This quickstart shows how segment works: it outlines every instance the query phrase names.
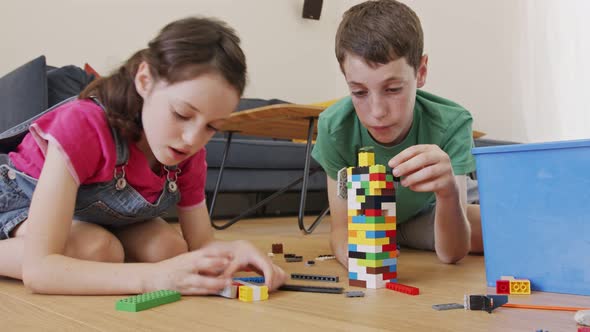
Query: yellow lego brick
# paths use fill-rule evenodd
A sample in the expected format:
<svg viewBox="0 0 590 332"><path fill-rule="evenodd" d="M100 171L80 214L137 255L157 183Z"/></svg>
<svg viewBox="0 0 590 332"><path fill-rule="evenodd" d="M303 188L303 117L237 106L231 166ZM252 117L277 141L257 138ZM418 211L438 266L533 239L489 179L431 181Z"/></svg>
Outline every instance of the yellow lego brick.
<svg viewBox="0 0 590 332"><path fill-rule="evenodd" d="M365 196L360 196L360 195L356 197L356 202L359 203L364 203L365 201Z"/></svg>
<svg viewBox="0 0 590 332"><path fill-rule="evenodd" d="M353 175L352 174L353 167L348 167L347 170L347 174L349 178Z"/></svg>
<svg viewBox="0 0 590 332"><path fill-rule="evenodd" d="M374 153L370 152L361 152L358 154L359 160L359 167L363 167L370 166L374 165L375 161L374 157Z"/></svg>
<svg viewBox="0 0 590 332"><path fill-rule="evenodd" d="M239 300L245 302L252 302L254 299L254 292L253 288L245 285L243 285L239 287Z"/></svg>
<svg viewBox="0 0 590 332"><path fill-rule="evenodd" d="M370 267L371 267L375 268L384 266L383 264L383 260L368 260L360 259L356 261L359 266Z"/></svg>
<svg viewBox="0 0 590 332"><path fill-rule="evenodd" d="M396 223L392 223L370 224L352 223L352 217L349 217L348 230L358 230L369 231L396 230Z"/></svg>
<svg viewBox="0 0 590 332"><path fill-rule="evenodd" d="M350 244L370 245L374 246L390 244L389 241L391 240L388 238L368 239L356 238L349 238L349 244Z"/></svg>
<svg viewBox="0 0 590 332"><path fill-rule="evenodd" d="M381 196L382 194L381 189L383 188L369 188L369 195L376 196Z"/></svg>
<svg viewBox="0 0 590 332"><path fill-rule="evenodd" d="M526 279L513 279L515 280L510 280L510 294L513 295L520 295L531 294L530 283L530 281Z"/></svg>
<svg viewBox="0 0 590 332"><path fill-rule="evenodd" d="M377 165L370 166L369 170L370 172L370 174L379 173L385 173L386 170L384 165L379 164L375 164Z"/></svg>
<svg viewBox="0 0 590 332"><path fill-rule="evenodd" d="M268 287L266 286L259 286L260 290L260 300L267 300L269 296L268 293Z"/></svg>

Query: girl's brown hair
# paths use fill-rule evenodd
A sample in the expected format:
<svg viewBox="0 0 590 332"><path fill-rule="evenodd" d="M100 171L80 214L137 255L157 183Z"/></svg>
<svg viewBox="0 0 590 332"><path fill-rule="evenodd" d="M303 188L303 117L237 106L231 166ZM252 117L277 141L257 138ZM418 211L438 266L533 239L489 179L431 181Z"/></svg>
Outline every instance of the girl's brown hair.
<svg viewBox="0 0 590 332"><path fill-rule="evenodd" d="M141 120L141 112L143 105L143 98L136 92L134 80L140 64L144 61L148 64L152 76L157 80L162 79L171 84L191 79L207 72L216 72L220 74L242 95L246 84L246 63L244 54L239 44L240 40L235 31L222 21L210 18L197 18L193 17L179 20L171 23L164 27L157 36L148 44L148 48L139 51L129 58L124 65L107 77L97 79L89 85L80 93L79 98L83 99L93 96L97 97L107 110L107 117L109 124L117 130L124 138L136 141L140 140L142 127Z"/></svg>

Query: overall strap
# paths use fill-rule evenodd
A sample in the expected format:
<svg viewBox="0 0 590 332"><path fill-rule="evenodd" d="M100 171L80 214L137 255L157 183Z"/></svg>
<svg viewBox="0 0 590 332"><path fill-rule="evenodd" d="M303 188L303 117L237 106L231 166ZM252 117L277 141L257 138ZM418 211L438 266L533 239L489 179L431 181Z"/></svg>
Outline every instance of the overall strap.
<svg viewBox="0 0 590 332"><path fill-rule="evenodd" d="M116 162L116 167L123 166L127 163L129 156L129 152L127 143L121 139L116 129L110 126L111 132L112 133L116 149L116 153L117 157ZM99 105L104 112L107 113L107 111L103 104L99 101L97 97L93 96L89 97L98 105Z"/></svg>

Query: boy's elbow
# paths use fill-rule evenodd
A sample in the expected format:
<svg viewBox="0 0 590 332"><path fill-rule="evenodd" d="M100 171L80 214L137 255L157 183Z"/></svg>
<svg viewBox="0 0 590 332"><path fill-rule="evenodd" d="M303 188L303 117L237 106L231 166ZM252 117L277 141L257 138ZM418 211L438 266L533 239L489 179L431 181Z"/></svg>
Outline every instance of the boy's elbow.
<svg viewBox="0 0 590 332"><path fill-rule="evenodd" d="M452 252L448 253L442 252L439 250L437 250L437 255L440 261L446 264L454 264L458 262L464 258L468 253L468 250L464 251Z"/></svg>

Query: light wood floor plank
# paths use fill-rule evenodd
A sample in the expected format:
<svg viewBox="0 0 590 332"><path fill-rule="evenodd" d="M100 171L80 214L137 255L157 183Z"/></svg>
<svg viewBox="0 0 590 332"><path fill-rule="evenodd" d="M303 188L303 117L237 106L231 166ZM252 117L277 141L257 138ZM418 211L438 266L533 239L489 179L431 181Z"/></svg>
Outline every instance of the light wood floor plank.
<svg viewBox="0 0 590 332"><path fill-rule="evenodd" d="M245 303L218 297L185 297L180 301L138 313L116 312L114 303L123 296L51 296L30 294L19 281L0 279L0 317L10 317L2 322L3 326L35 330L97 329L107 331L250 331L386 331L534 331L540 329L552 331L575 331L573 313L501 308L490 314L485 312L457 310L439 312L430 308L434 304L454 302L462 303L464 294L478 294L493 293L493 289L485 287L484 257L480 256L469 256L456 265L441 264L434 253L408 250L403 250L398 262L399 282L419 287L421 294L415 297L386 290L365 290L365 298L346 298L342 295L284 292L271 293L268 301ZM279 218L244 220L226 230L216 232L216 237L225 240L248 239L264 252L270 252L272 243L283 243L285 252L303 255L305 260L330 253L328 241L329 223L325 220L313 234L305 236L298 231L296 218ZM286 263L280 254L272 259L290 273L301 273L338 275L341 281L337 284L331 283L292 281L288 283L343 287L358 290L347 286L347 271L334 261L316 262L316 266L306 267L303 263ZM563 295L548 293L535 293L530 296L511 296L511 302L522 303L590 307L590 297Z"/></svg>

